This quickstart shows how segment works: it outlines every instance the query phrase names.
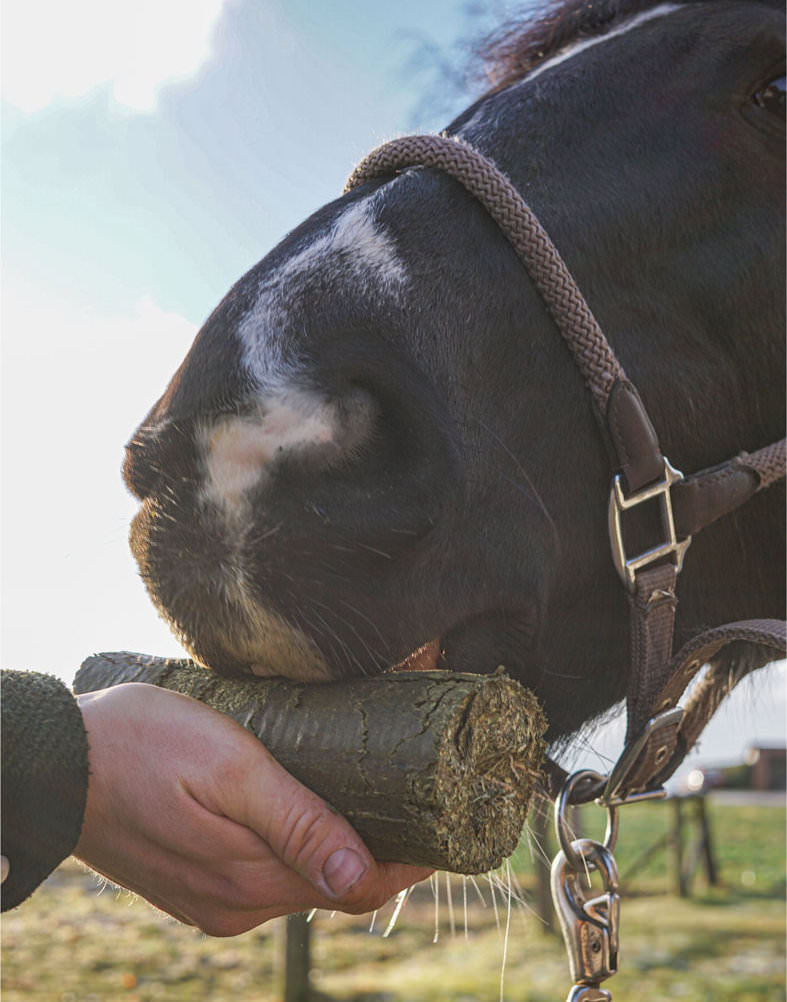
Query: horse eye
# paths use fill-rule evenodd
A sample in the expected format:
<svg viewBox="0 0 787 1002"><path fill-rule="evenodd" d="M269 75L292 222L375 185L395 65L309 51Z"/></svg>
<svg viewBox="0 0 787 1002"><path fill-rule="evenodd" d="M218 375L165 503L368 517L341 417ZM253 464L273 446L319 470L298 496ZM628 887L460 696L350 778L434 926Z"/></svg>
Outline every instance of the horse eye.
<svg viewBox="0 0 787 1002"><path fill-rule="evenodd" d="M754 95L754 101L760 108L778 115L784 116L785 112L785 97L786 77L783 75L772 80L764 87L758 90Z"/></svg>

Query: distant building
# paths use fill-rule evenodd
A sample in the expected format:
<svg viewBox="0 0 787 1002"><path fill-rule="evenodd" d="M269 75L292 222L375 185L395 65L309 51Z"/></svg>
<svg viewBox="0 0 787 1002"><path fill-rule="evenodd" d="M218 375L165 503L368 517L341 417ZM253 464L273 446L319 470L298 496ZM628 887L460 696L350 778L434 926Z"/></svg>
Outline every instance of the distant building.
<svg viewBox="0 0 787 1002"><path fill-rule="evenodd" d="M750 747L745 754L745 762L750 770L749 785L751 789L762 790L784 790L787 786L787 750L783 745L774 747Z"/></svg>
<svg viewBox="0 0 787 1002"><path fill-rule="evenodd" d="M727 766L711 766L699 765L688 774L683 781L680 789L683 794L702 794L714 789L772 791L787 792L787 749L783 746L752 746L745 751L743 763Z"/></svg>

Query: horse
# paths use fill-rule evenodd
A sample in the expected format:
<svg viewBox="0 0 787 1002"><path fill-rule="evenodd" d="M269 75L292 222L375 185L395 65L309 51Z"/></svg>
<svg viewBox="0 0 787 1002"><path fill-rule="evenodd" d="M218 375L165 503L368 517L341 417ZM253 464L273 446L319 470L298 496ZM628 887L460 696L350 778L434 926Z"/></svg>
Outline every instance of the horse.
<svg viewBox="0 0 787 1002"><path fill-rule="evenodd" d="M549 721L548 740L560 742L625 696L629 671L627 601L609 554L606 505L611 472L589 395L541 297L490 215L457 181L433 168L414 168L360 184L307 219L233 286L206 321L179 369L127 445L123 476L141 504L129 533L132 550L153 601L194 659L218 671L321 680L378 673L397 666L491 673L500 665L539 695ZM772 0L559 0L532 22L503 29L487 47L492 83L445 131L483 153L505 173L550 234L647 408L666 454L677 468L693 472L782 437L784 425L784 14ZM785 604L784 485L776 485L707 528L686 553L676 617L678 642L726 620L781 615Z"/></svg>

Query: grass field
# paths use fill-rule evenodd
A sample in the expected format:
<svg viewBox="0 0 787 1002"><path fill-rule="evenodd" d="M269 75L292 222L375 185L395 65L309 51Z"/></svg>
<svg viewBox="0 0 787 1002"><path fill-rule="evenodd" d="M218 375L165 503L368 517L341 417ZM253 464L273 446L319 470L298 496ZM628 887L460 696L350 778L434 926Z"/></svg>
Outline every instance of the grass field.
<svg viewBox="0 0 787 1002"><path fill-rule="evenodd" d="M230 940L214 940L174 922L125 892L98 889L94 878L70 860L23 906L3 918L2 1002L271 1002L281 997L282 920ZM674 881L668 854L658 851L624 883L621 971L607 984L616 1001L678 999L688 1002L785 1002L785 816L783 808L711 806L710 813L722 884L711 890L698 873L690 900L681 900L669 893ZM369 934L369 919L319 913L313 923L313 983L317 1002L496 1002L500 997L507 911L507 891L498 888L493 909L490 883L484 878L476 887L455 877L451 881L452 908L448 907L445 875L440 875L437 940L436 944L434 892L425 884L412 895L389 938L382 937L391 907L377 917L374 933ZM502 996L509 1002L560 1002L570 987L562 942L547 931L533 911L533 850L524 842L511 862L526 903L512 905ZM644 848L665 835L674 817L667 804L648 804L625 809L617 857L623 876ZM590 808L582 820L583 829L595 822Z"/></svg>

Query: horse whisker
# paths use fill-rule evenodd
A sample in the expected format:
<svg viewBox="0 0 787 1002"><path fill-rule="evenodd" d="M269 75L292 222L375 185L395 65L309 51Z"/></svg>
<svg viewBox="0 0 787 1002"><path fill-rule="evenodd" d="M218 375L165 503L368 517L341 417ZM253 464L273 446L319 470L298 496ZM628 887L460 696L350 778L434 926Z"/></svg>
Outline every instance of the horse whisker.
<svg viewBox="0 0 787 1002"><path fill-rule="evenodd" d="M478 420L479 425L497 442L500 447L510 458L526 483L532 496L545 516L553 532L555 543L559 545L560 537L558 529L542 498L521 462L495 431L487 426L484 421ZM506 480L521 490L521 486L510 480L503 475Z"/></svg>

